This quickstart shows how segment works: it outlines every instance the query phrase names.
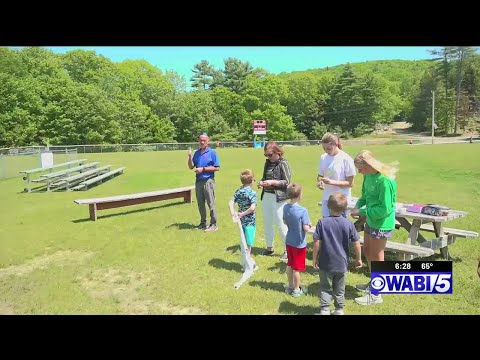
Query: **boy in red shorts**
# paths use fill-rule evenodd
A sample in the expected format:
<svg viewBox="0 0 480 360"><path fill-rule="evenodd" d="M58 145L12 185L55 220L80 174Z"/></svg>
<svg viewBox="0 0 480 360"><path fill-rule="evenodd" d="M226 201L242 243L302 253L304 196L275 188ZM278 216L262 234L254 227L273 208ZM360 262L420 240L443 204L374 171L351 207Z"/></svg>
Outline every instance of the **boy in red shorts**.
<svg viewBox="0 0 480 360"><path fill-rule="evenodd" d="M288 229L286 237L286 248L288 260L287 263L287 269L288 285L285 291L295 297L300 297L305 291L301 286L301 278L300 273L306 271L306 244L307 246L306 236L307 232L313 232L307 209L299 205L303 193L301 185L297 184L290 184L287 189L287 196L291 202L285 205L283 211L283 222L287 225Z"/></svg>

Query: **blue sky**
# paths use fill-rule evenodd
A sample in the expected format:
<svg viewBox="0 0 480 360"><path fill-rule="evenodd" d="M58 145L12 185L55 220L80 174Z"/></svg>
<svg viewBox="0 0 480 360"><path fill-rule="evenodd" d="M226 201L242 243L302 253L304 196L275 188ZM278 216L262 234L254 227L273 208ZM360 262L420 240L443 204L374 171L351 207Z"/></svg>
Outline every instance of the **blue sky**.
<svg viewBox="0 0 480 360"><path fill-rule="evenodd" d="M439 47L385 46L370 47L354 46L256 46L183 46L117 47L112 46L108 47L46 47L55 52L64 53L74 49L93 50L115 62L119 62L128 59L143 59L163 70L172 70L185 77L188 83L190 78L193 74L191 70L195 64L204 59L209 61L216 69L224 69L223 60L229 57L237 58L243 61L248 61L255 68L259 67L275 74L279 73L321 68L348 63L354 63L375 60L419 60L432 58L428 51Z"/></svg>

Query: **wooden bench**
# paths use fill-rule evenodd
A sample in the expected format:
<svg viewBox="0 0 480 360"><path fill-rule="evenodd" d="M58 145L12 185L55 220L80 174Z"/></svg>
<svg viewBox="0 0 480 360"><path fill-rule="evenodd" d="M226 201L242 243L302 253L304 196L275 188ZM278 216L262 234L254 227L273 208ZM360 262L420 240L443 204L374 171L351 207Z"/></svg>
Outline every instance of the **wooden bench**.
<svg viewBox="0 0 480 360"><path fill-rule="evenodd" d="M70 165L76 164L81 165L87 161L87 159L78 159L80 160L75 160L67 162L57 164L50 167L42 168L43 167L33 169L20 171L19 173L24 174L26 175L22 179L27 181L27 188L24 189L25 192L31 192L31 180L30 176L35 173L44 171L48 171L51 173L52 169L62 167L66 167L64 166L70 167Z"/></svg>
<svg viewBox="0 0 480 360"><path fill-rule="evenodd" d="M121 167L101 175L82 182L78 185L72 188L72 190L87 190L89 185L99 182L101 183L104 179L113 177L115 175L123 173L124 169L126 169L126 167Z"/></svg>
<svg viewBox="0 0 480 360"><path fill-rule="evenodd" d="M116 196L92 199L86 199L74 200L75 203L80 204L88 204L89 208L90 220L95 221L97 220L97 211L107 209L127 206L159 201L164 200L178 198L184 198L184 202L192 203L192 193L196 186L189 186L186 187L156 191Z"/></svg>
<svg viewBox="0 0 480 360"><path fill-rule="evenodd" d="M427 257L432 255L435 253L433 249L424 247L417 245L413 245L392 241L386 241L385 251L389 251L393 252L398 253L401 260L410 260L417 257ZM362 245L364 243L364 239L362 238L359 240Z"/></svg>

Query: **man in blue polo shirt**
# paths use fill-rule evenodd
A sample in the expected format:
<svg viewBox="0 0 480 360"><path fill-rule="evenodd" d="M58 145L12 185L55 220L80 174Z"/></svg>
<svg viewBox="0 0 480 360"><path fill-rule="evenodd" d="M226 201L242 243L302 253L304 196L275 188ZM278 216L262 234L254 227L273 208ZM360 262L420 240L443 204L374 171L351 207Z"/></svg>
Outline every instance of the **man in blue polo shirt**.
<svg viewBox="0 0 480 360"><path fill-rule="evenodd" d="M199 136L199 142L200 148L196 150L192 157L192 150L188 149L188 167L196 172L196 182L195 186L197 203L201 218L200 224L196 228L206 232L217 231L217 218L215 204L214 182L215 172L220 169L220 164L219 159L215 151L208 146L209 138L206 133ZM210 212L210 224L207 228L207 217L205 203L207 202Z"/></svg>

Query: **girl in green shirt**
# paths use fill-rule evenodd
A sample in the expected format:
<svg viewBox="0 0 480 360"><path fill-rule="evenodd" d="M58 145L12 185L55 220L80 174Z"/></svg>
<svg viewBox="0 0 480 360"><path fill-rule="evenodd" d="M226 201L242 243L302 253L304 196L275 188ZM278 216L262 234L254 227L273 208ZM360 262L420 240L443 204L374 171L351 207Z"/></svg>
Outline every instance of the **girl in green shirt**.
<svg viewBox="0 0 480 360"><path fill-rule="evenodd" d="M358 200L355 207L351 212L351 216L356 217L362 215L366 217L366 223L364 233L364 239L363 252L367 260L369 271L371 268L371 261L384 261L384 250L388 239L392 237L393 231L395 224L396 191L397 187L395 179L397 168L386 165L375 159L372 153L367 150L363 150L354 158L354 163L359 173L364 175L361 197ZM364 296L354 300L361 305L369 305L383 302L381 295L376 295L370 294L368 284L364 285L357 285L357 290L362 290L368 293Z"/></svg>

